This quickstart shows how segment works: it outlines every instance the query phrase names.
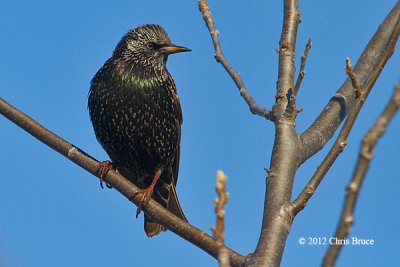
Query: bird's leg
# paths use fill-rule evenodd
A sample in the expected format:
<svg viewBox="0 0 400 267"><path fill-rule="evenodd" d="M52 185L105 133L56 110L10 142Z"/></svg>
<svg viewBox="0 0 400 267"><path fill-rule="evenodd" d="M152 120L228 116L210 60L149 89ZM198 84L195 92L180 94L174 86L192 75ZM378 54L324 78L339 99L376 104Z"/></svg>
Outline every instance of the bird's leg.
<svg viewBox="0 0 400 267"><path fill-rule="evenodd" d="M143 189L139 189L134 193L131 195L130 200L133 200L134 197L139 194L143 194L142 195L139 202L138 207L136 214L136 218L138 218L138 216L140 213L142 209L149 201L151 197L155 186L158 180L162 173L163 172L159 169L158 168L154 175L153 179L151 183L147 188Z"/></svg>
<svg viewBox="0 0 400 267"><path fill-rule="evenodd" d="M100 162L97 168L97 172L100 176L100 185L102 189L104 189L103 184L103 182L109 170L115 170L119 167L125 167L125 164L121 163L111 162L107 160L107 161ZM108 188L112 188L111 186L106 183L106 185Z"/></svg>

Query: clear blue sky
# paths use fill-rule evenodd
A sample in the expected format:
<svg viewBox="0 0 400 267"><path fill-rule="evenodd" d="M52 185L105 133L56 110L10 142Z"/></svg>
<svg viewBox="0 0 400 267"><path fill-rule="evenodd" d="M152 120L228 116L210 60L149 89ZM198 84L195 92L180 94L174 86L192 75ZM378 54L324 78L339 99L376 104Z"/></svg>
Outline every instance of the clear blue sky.
<svg viewBox="0 0 400 267"><path fill-rule="evenodd" d="M174 43L192 48L193 52L170 56L168 67L177 84L184 115L180 177L177 189L183 207L191 223L209 233L215 222L213 207L215 176L217 169L222 169L229 176L228 190L231 195L226 211L226 244L244 255L255 249L261 225L266 172L262 168L269 165L274 132L273 124L251 114L229 77L214 60L211 41L195 1L19 1L3 0L0 12L1 37L0 95L48 128L100 160L106 160L107 156L96 141L87 112L87 94L91 78L111 54L117 42L131 28L144 23L157 23L165 27ZM0 186L0 265L21 267L64 266L216 266L216 262L207 254L169 232L150 239L144 235L142 217L135 219L135 207L114 190L101 190L97 179L56 153L1 117L0 122L1 173ZM375 30L396 1L371 0L301 1L302 22L299 29L297 59L301 55L307 39L311 36L313 44L307 63L307 73L298 98L298 105L305 109L296 119L299 133L308 127L346 77L343 69L347 55L355 62ZM282 21L282 1L210 1L225 54L239 72L257 102L266 107L273 106L277 76L277 50ZM362 136L371 125L391 95L393 86L399 79L400 56L398 50L383 72L368 100L350 137L348 145L304 211L295 220L283 255L282 266L319 266L327 246L300 246L297 241L301 237L330 237L334 232L342 205L345 186L351 176ZM399 222L400 214L397 198L400 182L397 171L400 128L400 119L397 115L384 138L380 141L357 206L355 223L351 236L374 239L376 245L368 247L346 246L337 266L394 266L398 262ZM328 150L324 151L302 166L296 177L294 195L302 189Z"/></svg>

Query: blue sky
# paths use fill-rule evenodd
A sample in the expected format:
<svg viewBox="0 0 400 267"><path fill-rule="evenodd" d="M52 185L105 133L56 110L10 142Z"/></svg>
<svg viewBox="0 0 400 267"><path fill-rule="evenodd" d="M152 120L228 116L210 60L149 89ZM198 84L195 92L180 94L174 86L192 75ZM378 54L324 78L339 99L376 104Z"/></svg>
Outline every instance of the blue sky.
<svg viewBox="0 0 400 267"><path fill-rule="evenodd" d="M197 7L197 1L17 1L3 0L0 12L2 30L0 76L0 96L25 112L48 128L100 160L106 160L107 156L95 139L86 106L89 81L110 55L120 38L131 28L144 23L158 23L166 29L174 43L192 48L193 52L170 56L168 67L177 84L184 115L180 176L177 191L185 213L192 224L210 233L210 227L215 224L212 201L215 196L215 175L218 168L228 175L228 190L231 195L226 210L226 244L244 255L253 251L257 243L261 224L266 172L262 168L269 165L274 133L273 124L251 114L228 75L214 60L211 40ZM0 122L1 173L0 188L0 265L22 267L61 266L217 266L213 258L170 232L149 239L144 235L142 217L135 219L135 207L114 190L101 190L97 179L56 153L1 117ZM347 76L343 69L347 55L355 62L370 38L396 1L371 0L325 1L301 1L302 22L299 27L297 59L301 56L306 40L311 37L313 42L306 69L307 73L298 97L298 105L305 109L297 118L297 132L305 131ZM217 1L209 0L217 24L224 52L258 103L269 108L273 105L277 75L277 53L282 21L282 1ZM301 237L329 237L333 235L342 205L345 186L351 176L362 136L382 110L399 78L400 57L398 51L390 60L370 95L349 139L349 143L304 211L297 216L288 239L281 266L319 266L327 246L300 246L297 241ZM398 147L400 120L398 115L379 144L356 209L356 221L351 233L355 237L375 239L374 246L346 246L342 253L337 266L394 266L398 258L398 224L400 213L396 198L400 185L395 165L399 164ZM296 176L294 196L302 189L330 147L331 141L324 150L301 167Z"/></svg>

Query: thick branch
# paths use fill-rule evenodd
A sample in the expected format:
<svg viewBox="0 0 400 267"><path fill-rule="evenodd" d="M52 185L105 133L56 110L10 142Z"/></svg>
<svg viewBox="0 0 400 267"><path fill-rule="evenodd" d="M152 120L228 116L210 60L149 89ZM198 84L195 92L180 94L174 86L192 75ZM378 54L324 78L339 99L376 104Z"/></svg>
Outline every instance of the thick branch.
<svg viewBox="0 0 400 267"><path fill-rule="evenodd" d="M336 159L343 150L347 143L347 138L350 133L359 113L365 102L365 98L364 96L366 92L365 90L363 91L359 88L353 88L353 98L356 98L354 106L346 120L335 142L325 158L322 163L318 167L316 171L311 179L296 199L291 206L292 213L295 215L304 208L309 200L315 192L317 188L329 170ZM353 83L356 87L358 78L354 73L351 67L350 61L347 57L346 62L346 71L351 79L353 80ZM357 97L357 92L361 93Z"/></svg>
<svg viewBox="0 0 400 267"><path fill-rule="evenodd" d="M99 162L94 159L87 154L50 131L38 123L28 116L9 104L0 97L0 113L37 139L61 154L93 175L98 176L97 169ZM185 222L174 215L160 205L155 201L151 199L143 210L152 220L161 224L171 231L195 245L217 259L218 257L218 247L214 239L204 232ZM105 182L113 187L128 199L139 189L128 180L114 171L109 171L107 176ZM232 266L241 266L244 260L243 256L228 248L227 248ZM140 196L136 196L132 201L137 205L139 202Z"/></svg>
<svg viewBox="0 0 400 267"><path fill-rule="evenodd" d="M300 22L300 13L298 7L298 0L284 0L284 18L280 42L279 43L280 47L278 51L279 55L278 77L277 86L276 103L273 108L274 117L280 120L284 116L293 122L296 116L295 99L293 92L294 88L294 78L296 70L295 65L295 60L296 40L298 25Z"/></svg>
<svg viewBox="0 0 400 267"><path fill-rule="evenodd" d="M397 85L390 101L383 112L372 127L365 136L363 140L355 170L352 179L348 184L346 198L339 223L335 235L338 240L344 240L348 236L352 226L354 223L354 213L355 207L361 187L373 156L373 152L378 140L382 137L391 121L395 115L400 106L400 83ZM336 245L331 245L324 258L323 267L330 267L335 265L336 261L342 247L341 243Z"/></svg>
<svg viewBox="0 0 400 267"><path fill-rule="evenodd" d="M214 56L217 62L222 64L224 68L233 80L239 90L240 94L244 99L249 107L251 112L272 121L273 119L271 112L268 110L259 106L250 94L240 77L239 73L234 70L225 57L222 52L218 36L219 34L218 30L215 27L215 22L213 18L206 0L199 0L198 4L204 20L208 29L209 29L212 39L215 50L215 54Z"/></svg>
<svg viewBox="0 0 400 267"><path fill-rule="evenodd" d="M397 42L400 30L400 1L398 1L392 10L382 23L363 52L354 69L354 73L357 75L359 84L364 91L364 96L367 97L371 89L385 65L393 53ZM333 135L341 123L353 107L354 103L353 88L350 77L343 84L335 95L330 101L319 116L314 122L301 136L303 141L302 158L301 163L310 157L323 148L326 143Z"/></svg>
<svg viewBox="0 0 400 267"><path fill-rule="evenodd" d="M288 96L293 89L295 72L295 50L297 30L300 17L297 0L284 0L284 18L280 43L279 56L279 67L277 89L277 101L273 108L276 129L274 146L272 154L270 171L267 178L267 187L264 207L263 222L259 240L254 254L250 256L246 259L246 264L250 266L279 266L287 237L292 223L293 217L286 208L290 201L295 173L299 165L297 153L299 140L295 130L295 126L294 122L296 110L290 111L286 109L289 100Z"/></svg>

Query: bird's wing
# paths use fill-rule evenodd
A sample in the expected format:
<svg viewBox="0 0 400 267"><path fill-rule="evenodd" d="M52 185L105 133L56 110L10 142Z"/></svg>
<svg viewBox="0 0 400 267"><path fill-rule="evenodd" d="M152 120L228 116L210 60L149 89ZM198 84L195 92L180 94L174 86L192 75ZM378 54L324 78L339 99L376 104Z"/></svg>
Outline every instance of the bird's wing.
<svg viewBox="0 0 400 267"><path fill-rule="evenodd" d="M174 81L170 76L167 87L170 91L172 96L173 105L175 114L176 114L177 140L176 154L171 166L167 169L169 180L168 182L164 180L161 184L159 182L153 195L154 199L161 204L171 212L183 220L187 221L179 202L175 189L177 182L179 169L180 153L181 130L182 118L182 112ZM165 227L153 221L145 215L145 222L144 226L146 234L149 236L154 236L158 234L162 231L166 231Z"/></svg>
<svg viewBox="0 0 400 267"><path fill-rule="evenodd" d="M174 185L176 186L179 172L180 153L181 131L181 126L183 122L182 110L174 81L173 81L171 77L170 82L170 89L172 94L174 107L177 117L176 115L177 121L176 119L177 129L177 135L178 139L175 158L172 164L173 180Z"/></svg>

